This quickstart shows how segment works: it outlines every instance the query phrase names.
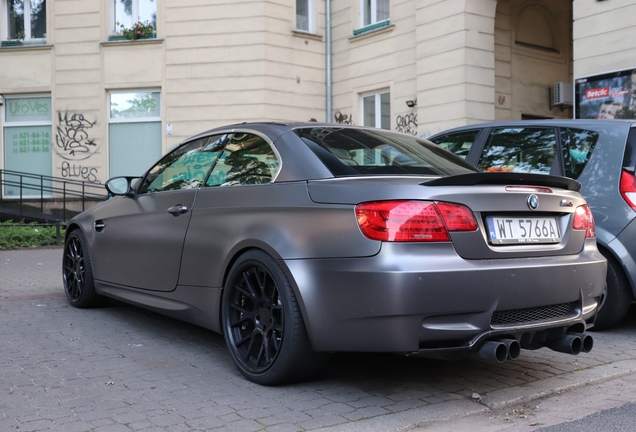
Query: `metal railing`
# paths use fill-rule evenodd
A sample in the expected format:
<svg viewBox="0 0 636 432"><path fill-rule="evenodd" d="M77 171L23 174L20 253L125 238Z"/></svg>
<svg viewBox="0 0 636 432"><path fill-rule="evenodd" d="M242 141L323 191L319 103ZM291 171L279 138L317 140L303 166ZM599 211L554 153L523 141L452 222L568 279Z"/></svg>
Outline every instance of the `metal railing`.
<svg viewBox="0 0 636 432"><path fill-rule="evenodd" d="M60 220L65 221L95 204L108 198L107 192L102 184L85 182L63 178L0 169L0 211L22 217L29 217L42 220Z"/></svg>

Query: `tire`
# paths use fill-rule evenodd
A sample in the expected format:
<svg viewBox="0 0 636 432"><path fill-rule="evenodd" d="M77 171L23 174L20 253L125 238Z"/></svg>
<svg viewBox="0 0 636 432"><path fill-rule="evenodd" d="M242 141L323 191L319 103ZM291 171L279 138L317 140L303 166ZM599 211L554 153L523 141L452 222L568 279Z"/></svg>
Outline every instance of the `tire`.
<svg viewBox="0 0 636 432"><path fill-rule="evenodd" d="M630 308L633 297L631 288L618 262L611 256L604 254L607 260L608 267L607 270L607 293L602 307L598 312L593 330L603 330L611 328L620 322L626 315Z"/></svg>
<svg viewBox="0 0 636 432"><path fill-rule="evenodd" d="M291 285L280 267L272 257L260 250L251 250L240 256L230 270L224 289L222 303L222 325L227 347L238 369L248 380L263 385L277 385L305 379L318 371L327 355L313 352L299 306Z"/></svg>
<svg viewBox="0 0 636 432"><path fill-rule="evenodd" d="M65 292L68 300L71 305L78 308L88 308L98 306L103 298L96 293L87 241L81 230L77 229L69 234L65 242L63 261L63 280Z"/></svg>

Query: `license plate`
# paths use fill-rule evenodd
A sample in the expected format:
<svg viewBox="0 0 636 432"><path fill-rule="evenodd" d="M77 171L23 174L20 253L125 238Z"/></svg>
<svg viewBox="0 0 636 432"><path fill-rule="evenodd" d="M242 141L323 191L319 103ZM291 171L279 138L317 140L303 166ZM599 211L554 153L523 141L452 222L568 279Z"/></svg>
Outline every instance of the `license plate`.
<svg viewBox="0 0 636 432"><path fill-rule="evenodd" d="M489 236L491 244L512 244L535 243L558 243L562 240L557 222L556 217L531 217L525 218L503 217L488 217L487 221L489 229Z"/></svg>

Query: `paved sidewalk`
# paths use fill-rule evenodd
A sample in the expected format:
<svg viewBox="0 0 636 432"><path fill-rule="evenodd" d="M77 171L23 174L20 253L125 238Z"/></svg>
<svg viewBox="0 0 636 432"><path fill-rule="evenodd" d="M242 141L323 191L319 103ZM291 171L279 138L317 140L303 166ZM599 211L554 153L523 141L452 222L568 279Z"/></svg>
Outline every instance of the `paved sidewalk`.
<svg viewBox="0 0 636 432"><path fill-rule="evenodd" d="M530 410L539 405L532 418L550 410L544 403L558 397L569 404L572 414L586 413L590 406L622 402L627 396L615 385L615 393L594 390L613 383L623 383L633 396L636 380L636 311L632 311L629 322L610 332L595 333L595 347L591 353L573 356L545 350L523 351L519 360L496 365L469 360L454 362L376 354L336 354L324 373L314 381L283 387L264 387L248 382L237 372L228 355L221 335L116 301L104 308L83 310L70 307L63 294L61 279L61 248L10 251L0 251L0 431L166 431L365 431L442 430L450 428L470 431L501 429L511 423L531 429L550 424L549 416L530 425L518 410ZM584 395L595 395L588 405L579 402Z"/></svg>

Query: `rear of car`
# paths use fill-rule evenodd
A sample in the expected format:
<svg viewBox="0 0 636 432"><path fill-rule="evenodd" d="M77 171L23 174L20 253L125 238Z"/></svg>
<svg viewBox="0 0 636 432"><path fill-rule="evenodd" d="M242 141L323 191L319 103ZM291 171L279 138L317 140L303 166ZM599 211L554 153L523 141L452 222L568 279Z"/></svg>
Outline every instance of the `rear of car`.
<svg viewBox="0 0 636 432"><path fill-rule="evenodd" d="M581 193L591 208L597 224L597 237L599 248L609 262L607 277L607 293L596 321L596 328L602 329L611 327L620 321L627 313L636 293L636 225L633 221L636 217L636 182L634 176L636 145L636 123L631 121L583 120L537 120L527 121L486 123L453 129L431 136L430 140L456 154L483 171L529 172L567 176L576 179L582 183Z"/></svg>
<svg viewBox="0 0 636 432"><path fill-rule="evenodd" d="M420 139L381 131L313 127L294 131L334 174L334 178L308 181L309 198L318 205L348 207L360 233L359 241L377 243L377 254L362 257L285 260L285 266L296 283L309 333L316 351L377 351L452 357L473 353L476 357L499 361L518 356L518 348L535 349L545 346L572 353L591 349L591 338L583 333L593 320L604 288L606 262L596 248L594 224L589 207L577 191L580 183L561 177L505 173L478 173L463 161Z"/></svg>

